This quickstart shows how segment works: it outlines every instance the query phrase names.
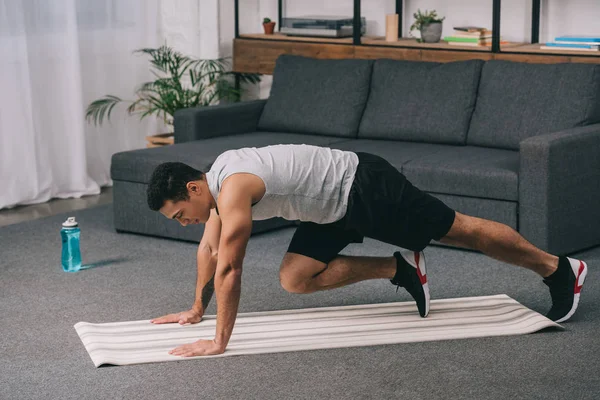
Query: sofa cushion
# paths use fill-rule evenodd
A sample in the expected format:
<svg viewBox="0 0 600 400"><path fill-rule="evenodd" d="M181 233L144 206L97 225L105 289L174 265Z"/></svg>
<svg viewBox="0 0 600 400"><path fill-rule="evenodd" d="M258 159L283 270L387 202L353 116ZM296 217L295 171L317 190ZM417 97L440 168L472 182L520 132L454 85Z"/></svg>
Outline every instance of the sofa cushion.
<svg viewBox="0 0 600 400"><path fill-rule="evenodd" d="M469 146L446 146L444 148L427 155L411 160L403 165L402 171L405 175L415 186L424 191L438 193L502 200L518 201L518 183L519 155L518 151Z"/></svg>
<svg viewBox="0 0 600 400"><path fill-rule="evenodd" d="M479 147L380 140L356 139L331 143L329 147L337 149L357 152L361 151L375 154L385 159L406 175L411 182L420 189L428 192L514 201L518 201L518 179L519 155L517 151Z"/></svg>
<svg viewBox="0 0 600 400"><path fill-rule="evenodd" d="M520 141L529 137L598 122L600 121L600 65L571 63L559 64L534 64L494 60L486 63L483 69L476 106L468 134L467 144L518 150Z"/></svg>
<svg viewBox="0 0 600 400"><path fill-rule="evenodd" d="M258 130L303 133L349 137L355 137L368 95L372 67L373 61L348 59L344 60L326 60L287 55L281 55L276 61L270 93L258 124Z"/></svg>
<svg viewBox="0 0 600 400"><path fill-rule="evenodd" d="M438 144L432 144L413 142L405 142L390 140L355 139L331 143L329 147L342 150L357 152L365 152L375 154L385 159L396 168L401 171L403 165L412 160L420 158L443 150L448 145Z"/></svg>
<svg viewBox="0 0 600 400"><path fill-rule="evenodd" d="M465 144L469 123L475 104L477 90L483 61L477 60L443 63L387 60L382 59L375 62L369 96L358 134L359 138L375 138L438 143Z"/></svg>
<svg viewBox="0 0 600 400"><path fill-rule="evenodd" d="M216 158L224 151L246 147L259 147L277 144L305 144L321 146L327 146L331 143L341 140L340 138L299 134L264 132L253 132L236 135L218 137L155 148L129 151L113 154L111 165L111 176L113 180L117 180L144 183L148 183L154 168L163 162L172 161L183 162L204 172L208 171Z"/></svg>

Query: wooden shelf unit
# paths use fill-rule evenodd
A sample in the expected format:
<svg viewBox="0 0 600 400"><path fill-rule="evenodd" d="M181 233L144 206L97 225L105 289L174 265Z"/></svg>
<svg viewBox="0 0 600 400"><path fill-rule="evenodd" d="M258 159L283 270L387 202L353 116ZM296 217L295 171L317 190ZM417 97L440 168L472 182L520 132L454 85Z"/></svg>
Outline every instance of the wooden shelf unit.
<svg viewBox="0 0 600 400"><path fill-rule="evenodd" d="M283 41L306 42L326 43L341 44L352 44L352 38L328 38L312 37L290 36L281 33L265 34L255 33L257 34L241 34L240 38L248 39L252 39L272 41Z"/></svg>
<svg viewBox="0 0 600 400"><path fill-rule="evenodd" d="M427 43L419 42L415 39L409 38L400 38L395 41L386 41L384 37L363 37L361 40L361 45L370 46L408 47L408 48L431 49L460 50L465 50L479 52L491 52L491 46L477 46L451 45L444 41L441 41L437 43Z"/></svg>
<svg viewBox="0 0 600 400"><path fill-rule="evenodd" d="M492 0L492 47L480 47L451 45L445 42L435 43L419 43L414 39L401 38L394 42L386 42L383 37L359 36L361 0L354 0L354 17L355 35L350 38L324 38L289 36L279 33L271 35L259 34L239 34L239 0L234 0L235 20L235 33L233 59L233 71L238 72L272 74L276 58L282 54L294 54L317 58L388 58L395 59L445 62L472 59L490 60L494 59L538 63L560 63L565 62L600 63L600 52L596 52L540 49L539 39L540 7L541 0L532 0L532 16L531 43L520 43L500 44L500 0ZM398 34L402 36L402 20L403 0L396 0L396 13L400 15ZM278 0L278 28L282 25L282 0Z"/></svg>
<svg viewBox="0 0 600 400"><path fill-rule="evenodd" d="M539 49L540 44L519 44L503 45L500 52L494 53L487 49L474 50L466 46L455 46L444 43L428 44L424 46L414 40L401 40L397 42L389 42L385 45L369 44L369 39L365 39L362 45L355 45L331 39L325 42L287 40L280 37L276 39L247 38L243 37L234 40L233 53L233 68L234 72L258 73L272 75L277 57L283 54L291 54L309 57L327 59L357 58L368 59L386 58L404 60L446 62L472 59L493 60L503 60L538 63L562 63L567 62L596 63L600 64L600 54L585 52L571 51L567 53Z"/></svg>
<svg viewBox="0 0 600 400"><path fill-rule="evenodd" d="M600 58L600 51L584 51L576 50L554 49L541 49L540 47L545 45L538 43L534 43L532 44L522 44L513 48L508 46L507 48L501 47L503 51L507 51L521 53L536 53L556 55L563 55L570 56L574 55Z"/></svg>

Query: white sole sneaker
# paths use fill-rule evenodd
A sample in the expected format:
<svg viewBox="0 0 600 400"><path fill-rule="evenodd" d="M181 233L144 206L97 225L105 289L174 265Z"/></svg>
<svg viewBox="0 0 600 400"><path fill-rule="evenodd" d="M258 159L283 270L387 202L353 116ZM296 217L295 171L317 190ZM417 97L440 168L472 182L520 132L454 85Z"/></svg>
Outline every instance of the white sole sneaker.
<svg viewBox="0 0 600 400"><path fill-rule="evenodd" d="M430 295L426 271L426 264L424 252L416 252L408 250L401 249L399 252L403 259L410 265L415 268L418 277L424 293L425 303L425 311L422 317L426 317L428 315L430 307Z"/></svg>
<svg viewBox="0 0 600 400"><path fill-rule="evenodd" d="M581 292L588 270L587 264L583 261L574 259L567 257L570 264L572 270L576 278L574 286L574 294L573 303L571 308L569 312L563 317L555 321L558 323L563 322L571 318L575 312L578 306Z"/></svg>

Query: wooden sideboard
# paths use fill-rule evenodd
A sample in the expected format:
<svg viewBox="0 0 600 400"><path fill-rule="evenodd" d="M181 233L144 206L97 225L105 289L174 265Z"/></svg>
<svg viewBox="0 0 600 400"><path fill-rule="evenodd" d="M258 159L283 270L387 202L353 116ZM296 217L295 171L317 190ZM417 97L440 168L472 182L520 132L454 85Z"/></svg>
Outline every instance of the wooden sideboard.
<svg viewBox="0 0 600 400"><path fill-rule="evenodd" d="M538 63L562 63L566 62L587 63L600 63L600 52L595 52L540 50L540 44L519 44L513 43L501 46L501 52L493 53L489 48L475 49L467 47L450 45L444 42L430 44L426 43L418 43L413 39L400 39L394 42L387 42L381 37L364 37L359 45L354 45L351 38L343 39L293 38L280 34L267 35L261 34L248 34L234 40L233 53L233 70L237 72L256 73L272 75L277 57L282 54L289 54L326 59L358 58L365 59L387 58L401 60L446 62L472 59L493 60L491 59Z"/></svg>

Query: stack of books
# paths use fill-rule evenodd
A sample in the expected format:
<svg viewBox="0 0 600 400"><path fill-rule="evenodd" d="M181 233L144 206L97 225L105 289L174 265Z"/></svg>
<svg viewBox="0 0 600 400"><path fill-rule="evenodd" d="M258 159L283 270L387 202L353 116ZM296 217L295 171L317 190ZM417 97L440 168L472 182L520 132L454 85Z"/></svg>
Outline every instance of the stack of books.
<svg viewBox="0 0 600 400"><path fill-rule="evenodd" d="M442 39L451 45L464 46L471 46L475 47L484 46L491 46L492 38L492 31L484 27L470 26L459 26L454 28L454 32L452 36L447 36Z"/></svg>
<svg viewBox="0 0 600 400"><path fill-rule="evenodd" d="M588 51L595 52L600 50L600 35L595 36L575 35L568 35L564 36L556 37L554 42L548 42L544 45L540 46L541 49L562 50Z"/></svg>

